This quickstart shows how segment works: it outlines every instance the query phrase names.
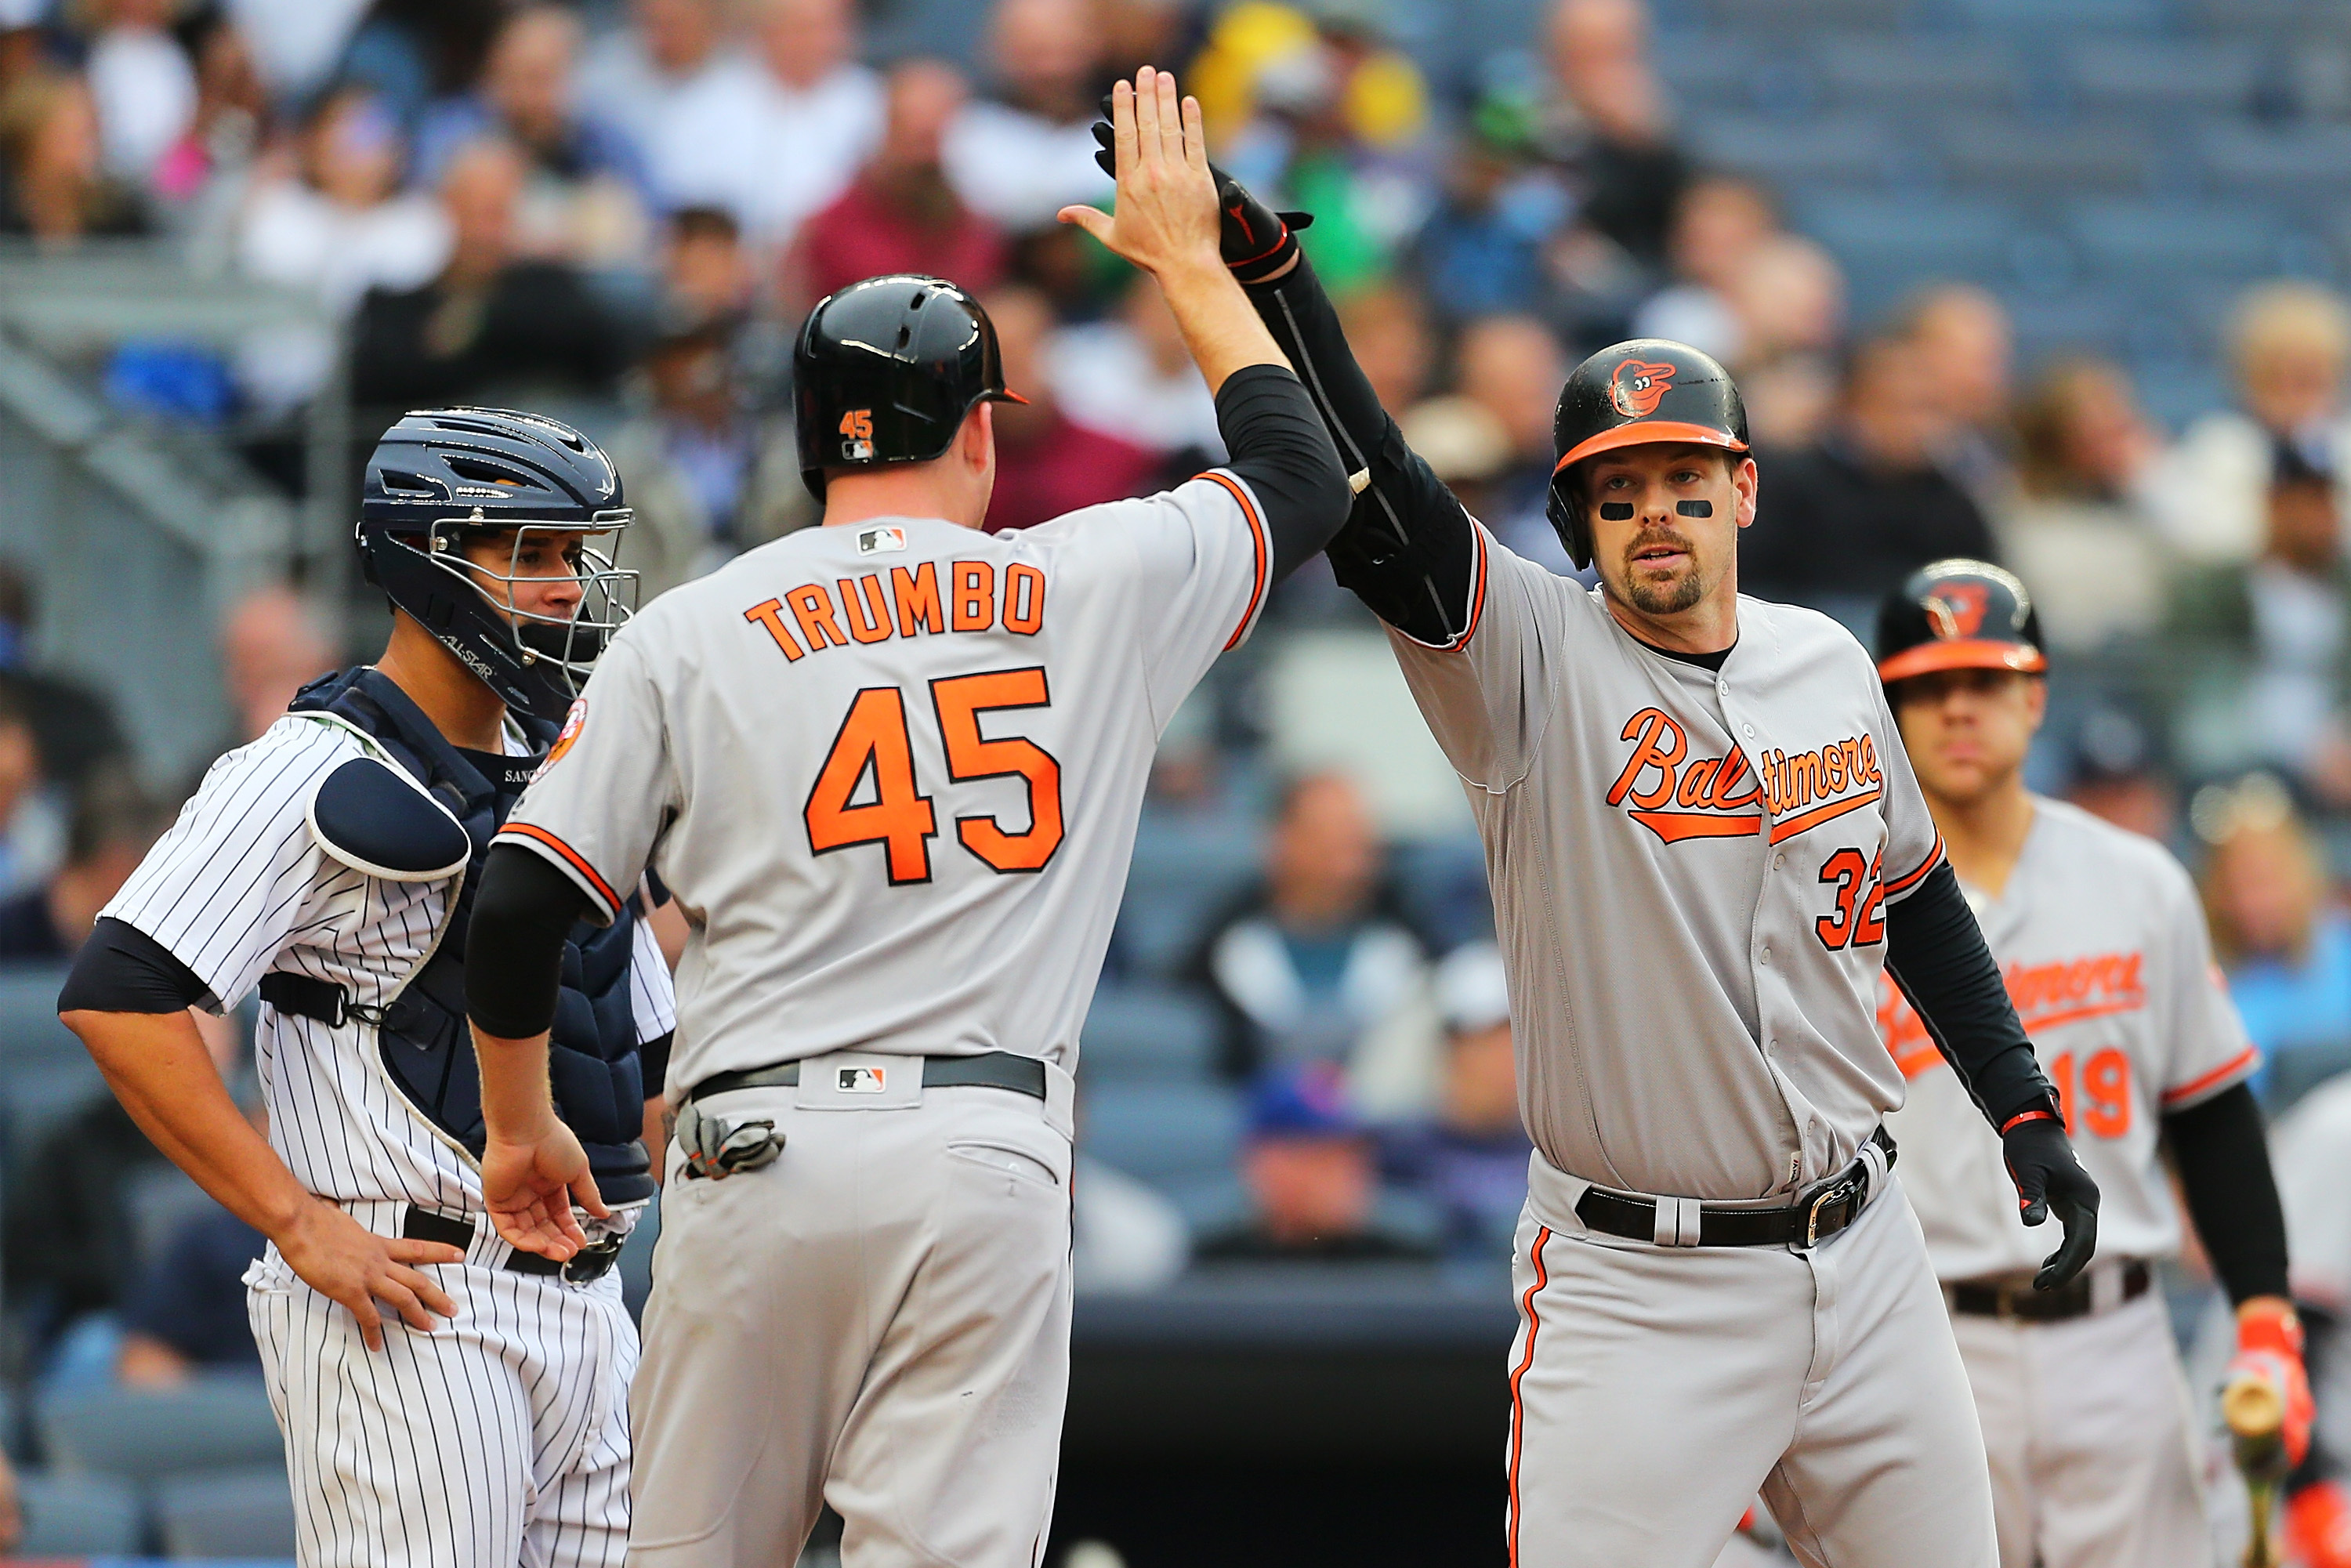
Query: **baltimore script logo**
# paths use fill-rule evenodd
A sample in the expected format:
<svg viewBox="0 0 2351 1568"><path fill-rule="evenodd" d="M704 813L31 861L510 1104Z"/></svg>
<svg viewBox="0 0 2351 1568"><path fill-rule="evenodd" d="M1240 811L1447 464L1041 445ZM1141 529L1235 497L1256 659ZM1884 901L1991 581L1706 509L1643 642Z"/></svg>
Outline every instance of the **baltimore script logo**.
<svg viewBox="0 0 2351 1568"><path fill-rule="evenodd" d="M1690 839L1739 837L1763 831L1765 811L1772 818L1768 841L1775 844L1880 800L1884 783L1873 738L1865 735L1836 741L1801 754L1771 749L1761 753L1760 776L1738 747L1722 757L1689 759L1687 734L1677 721L1658 708L1647 706L1629 718L1619 738L1633 743L1633 751L1605 799L1668 844Z"/></svg>

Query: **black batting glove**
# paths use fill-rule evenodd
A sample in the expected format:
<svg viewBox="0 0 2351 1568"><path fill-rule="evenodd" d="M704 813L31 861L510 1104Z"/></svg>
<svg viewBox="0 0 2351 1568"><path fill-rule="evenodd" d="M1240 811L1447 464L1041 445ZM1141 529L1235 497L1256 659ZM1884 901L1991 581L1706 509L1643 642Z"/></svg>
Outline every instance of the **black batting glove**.
<svg viewBox="0 0 2351 1568"><path fill-rule="evenodd" d="M2064 1229L2063 1243L2045 1261L2033 1281L2036 1290L2053 1291L2072 1281L2090 1261L2096 1246L2096 1222L2100 1196L2096 1184L2081 1165L2059 1119L2051 1112L2039 1110L2012 1118L2001 1134L2005 1161L2019 1195L2022 1218L2027 1226L2039 1226L2053 1208Z"/></svg>
<svg viewBox="0 0 2351 1568"><path fill-rule="evenodd" d="M1312 225L1312 214L1301 212L1274 213L1222 169L1211 163L1221 217L1220 255L1238 280L1246 285L1261 281L1284 270L1299 251L1295 232ZM1099 147L1094 159L1104 172L1116 178L1110 99L1106 95L1099 104L1101 118L1091 129Z"/></svg>

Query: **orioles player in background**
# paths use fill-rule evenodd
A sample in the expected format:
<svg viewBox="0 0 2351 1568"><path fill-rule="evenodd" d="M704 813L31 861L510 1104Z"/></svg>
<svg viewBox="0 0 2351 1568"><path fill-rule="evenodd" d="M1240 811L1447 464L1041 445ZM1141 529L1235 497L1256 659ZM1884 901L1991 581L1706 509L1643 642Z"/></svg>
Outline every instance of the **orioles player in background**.
<svg viewBox="0 0 2351 1568"><path fill-rule="evenodd" d="M1884 985L1880 1020L1910 1097L1889 1122L1904 1151L1906 1177L1951 1315L1988 1447L2003 1568L2209 1568L2212 1552L2200 1489L2202 1436L2212 1423L2189 1397L2151 1264L2179 1251L2182 1228L2160 1154L2168 1145L2189 1211L2238 1318L2238 1372L2270 1376L2286 1392L2288 1455L2298 1463L2308 1448L2313 1406L2302 1365L2303 1334L2289 1297L2284 1224L2260 1113L2247 1080L2258 1060L2218 979L2198 894L2186 870L2159 844L2025 789L2022 768L2047 702L2037 619L2022 583L1995 565L1953 559L1922 568L1883 603L1878 623L1878 671L1948 855L2061 1102L2075 1148L2103 1193L2098 1252L2086 1270L2061 1291L2032 1290L2036 1248L2011 1205L1999 1149L1910 1006ZM2304 1555L2311 1568L2342 1568L2342 1558Z"/></svg>
<svg viewBox="0 0 2351 1568"><path fill-rule="evenodd" d="M1998 1135L2028 1221L2059 1212L2065 1233L2039 1282L2063 1288L2094 1249L2097 1199L1938 841L1866 653L1827 617L1739 595L1736 537L1753 517L1760 485L1739 392L1719 363L1683 344L1639 340L1593 355L1570 377L1557 404L1551 516L1573 559L1598 567L1593 591L1514 556L1464 511L1381 410L1286 223L1227 180L1219 199L1246 235L1226 253L1270 328L1304 375L1361 490L1350 523L1329 549L1338 578L1382 618L1408 686L1461 779L1481 831L1512 1004L1521 1113L1535 1147L1514 1264L1520 1322L1510 1364L1508 1543L1514 1566L1697 1568L1714 1563L1760 1487L1798 1555L1817 1568L1991 1568L1997 1552L1984 1449L1947 1315L1882 1123L1904 1088L1877 1036L1873 1006L1882 970L1896 971Z"/></svg>
<svg viewBox="0 0 2351 1568"><path fill-rule="evenodd" d="M800 332L795 378L803 468L825 518L658 599L611 643L576 709L572 742L534 785L491 854L467 971L489 1125L485 1186L503 1235L560 1256L580 1240L572 1207L600 1207L577 1142L549 1108L545 1047L563 929L581 912L601 920L650 863L689 919L668 1103L679 1116L632 1419L639 1442L633 1563L768 1568L795 1560L823 1502L841 1512L849 1568L1037 1568L1050 1525L1069 1362L1072 1076L1080 1032L1111 933L1158 733L1218 653L1249 633L1273 580L1321 549L1346 516L1347 477L1306 392L1224 266L1197 105L1148 67L1117 90L1116 214L1064 213L1154 277L1215 399L1231 463L1156 497L1090 507L1018 533L980 534L994 478L991 402L1009 396L986 314L952 283L904 276L865 280L820 302Z"/></svg>

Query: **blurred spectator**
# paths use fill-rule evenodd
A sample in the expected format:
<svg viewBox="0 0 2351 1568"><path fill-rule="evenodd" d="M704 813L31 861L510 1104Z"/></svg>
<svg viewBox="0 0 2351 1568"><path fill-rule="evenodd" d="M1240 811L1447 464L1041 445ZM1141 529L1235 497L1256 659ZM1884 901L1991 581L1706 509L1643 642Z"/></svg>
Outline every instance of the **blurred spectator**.
<svg viewBox="0 0 2351 1568"><path fill-rule="evenodd" d="M1396 416L1412 407L1426 393L1435 353L1425 304L1419 291L1398 283L1388 283L1358 289L1335 306L1347 341L1383 407Z"/></svg>
<svg viewBox="0 0 2351 1568"><path fill-rule="evenodd" d="M2256 775L2234 787L2214 786L2199 793L2191 812L2199 834L2211 846L2200 877L2216 953L2240 1015L2264 1060L2255 1080L2273 1111L2283 1109L2278 1087L2306 1088L2317 1078L2351 1064L2351 917L2331 894L2322 853L2275 779Z"/></svg>
<svg viewBox="0 0 2351 1568"><path fill-rule="evenodd" d="M672 125L713 96L741 90L745 80L756 80L756 68L729 43L726 12L720 0L630 0L627 24L606 31L588 47L580 72L579 95L644 152L653 187L666 194L666 141Z"/></svg>
<svg viewBox="0 0 2351 1568"><path fill-rule="evenodd" d="M2334 477L2307 465L2296 447L2283 446L2268 494L2262 552L2248 565L2208 565L2180 577L2171 608L2167 650L2178 703L2174 717L2182 751L2203 771L2265 765L2289 771L2329 806L2351 806L2351 572L2341 551L2341 526Z"/></svg>
<svg viewBox="0 0 2351 1568"><path fill-rule="evenodd" d="M1434 987L1446 1033L1441 1095L1435 1117L1397 1128L1384 1139L1384 1158L1389 1178L1430 1198L1442 1215L1447 1249L1457 1254L1507 1258L1526 1196L1528 1162L1531 1148L1519 1113L1510 1003L1500 955L1490 944L1476 943L1458 949L1437 966Z"/></svg>
<svg viewBox="0 0 2351 1568"><path fill-rule="evenodd" d="M2116 639L2151 635L2162 620L2169 561L2146 497L2161 441L2142 414L2126 373L2104 361L2075 357L2055 361L2040 374L2016 412L2017 468L2015 487L1991 518L2003 557L2033 593L2047 645L2068 654L2093 653Z"/></svg>
<svg viewBox="0 0 2351 1568"><path fill-rule="evenodd" d="M111 702L92 687L43 667L35 648L38 603L33 581L16 563L0 559L0 692L12 697L33 728L46 779L74 789L99 766L127 757L127 747Z"/></svg>
<svg viewBox="0 0 2351 1568"><path fill-rule="evenodd" d="M997 93L967 103L947 131L944 163L961 199L982 215L1011 230L1048 225L1061 205L1108 201L1113 183L1093 160L1097 148L1091 132L1103 85L1103 40L1098 0L999 0L990 26L990 50Z"/></svg>
<svg viewBox="0 0 2351 1568"><path fill-rule="evenodd" d="M130 1287L121 1312L121 1335L116 1366L118 1380L127 1385L155 1388L181 1385L196 1372L260 1370L260 1356L251 1331L244 1274L266 1249L266 1237L226 1209L210 1206L182 1221L164 1239L154 1260Z"/></svg>
<svg viewBox="0 0 2351 1568"><path fill-rule="evenodd" d="M1541 312L1547 308L1553 282L1544 255L1547 243L1570 214L1572 204L1555 172L1533 159L1532 124L1508 99L1491 94L1479 104L1445 172L1442 195L1414 243L1414 265L1430 300L1449 320L1507 312Z"/></svg>
<svg viewBox="0 0 2351 1568"><path fill-rule="evenodd" d="M225 0L224 11L241 36L252 45L253 63L270 97L280 103L300 102L327 86L338 64L343 60L355 32L373 6L369 0Z"/></svg>
<svg viewBox="0 0 2351 1568"><path fill-rule="evenodd" d="M1410 449L1422 457L1472 517L1484 520L1494 513L1494 483L1511 466L1514 455L1509 433L1499 419L1485 405L1458 395L1426 399L1405 412L1397 422Z"/></svg>
<svg viewBox="0 0 2351 1568"><path fill-rule="evenodd" d="M339 663L336 634L317 605L288 585L279 581L251 590L225 614L220 635L223 677L235 727L224 750L255 740L282 716L301 686L335 668Z"/></svg>
<svg viewBox="0 0 2351 1568"><path fill-rule="evenodd" d="M2177 799L2146 727L2131 716L2112 707L2095 707L2075 730L2074 765L2064 799L2115 825L2169 845L2176 830Z"/></svg>
<svg viewBox="0 0 2351 1568"><path fill-rule="evenodd" d="M997 329L1006 384L1028 400L1025 404L992 404L997 457L995 486L984 527L991 532L1031 527L1081 507L1144 494L1154 489L1161 461L1149 450L1068 419L1049 382L1047 353L1054 321L1042 294L1016 286L993 291L982 301Z"/></svg>
<svg viewBox="0 0 2351 1568"><path fill-rule="evenodd" d="M1160 1290L1180 1275L1189 1259L1190 1239L1183 1217L1167 1199L1147 1185L1106 1164L1081 1154L1076 1158L1073 1180L1073 1284L1078 1292L1088 1294L1136 1294Z"/></svg>
<svg viewBox="0 0 2351 1568"><path fill-rule="evenodd" d="M374 88L399 108L403 122L413 132L431 108L478 92L492 44L516 8L511 4L484 5L478 0L371 0L332 68L336 76ZM301 0L318 12L329 13L349 6L352 0ZM276 32L283 24L280 17L247 19L257 34ZM289 5L293 0L243 0L244 5ZM317 28L325 18L314 16L298 26Z"/></svg>
<svg viewBox="0 0 2351 1568"><path fill-rule="evenodd" d="M2247 561L2262 550L2266 492L2282 446L2294 448L2309 465L2335 476L2341 501L2351 509L2351 414L2343 405L2343 382L2351 347L2351 312L2337 294L2314 284L2288 281L2257 286L2240 301L2228 326L2228 352L2241 409L2211 413L2194 422L2170 455L2151 491L2166 529L2180 552L2194 561Z"/></svg>
<svg viewBox="0 0 2351 1568"><path fill-rule="evenodd" d="M102 908L113 898L169 822L169 815L146 797L126 772L116 770L95 775L82 789L74 802L63 862L43 886L31 888L0 901L0 964L64 964L80 949Z"/></svg>
<svg viewBox="0 0 2351 1568"><path fill-rule="evenodd" d="M1759 516L1740 549L1740 587L1761 596L1819 607L1854 626L1866 626L1879 599L1918 566L1954 555L1989 559L1994 549L1985 520L1966 490L1938 466L1937 456L1947 425L1920 350L1903 339L1886 335L1860 344L1849 361L1834 428L1814 448L1765 460Z"/></svg>
<svg viewBox="0 0 2351 1568"><path fill-rule="evenodd" d="M1929 287L1911 301L1903 314L1902 329L1922 354L1947 426L1944 465L1984 504L1989 505L2008 487L2012 462L2010 409L2013 364L2013 330L2005 307L1984 288L1970 284L1942 284Z"/></svg>
<svg viewBox="0 0 2351 1568"><path fill-rule="evenodd" d="M1489 510L1482 518L1506 546L1521 556L1563 574L1573 570L1545 515L1547 491L1554 459L1552 424L1557 398L1569 369L1556 338L1541 321L1524 316L1499 316L1469 322L1458 340L1458 393L1485 409L1499 421L1510 442L1510 465L1489 484Z"/></svg>
<svg viewBox="0 0 2351 1568"><path fill-rule="evenodd" d="M117 179L144 188L164 153L178 140L193 118L197 98L196 76L187 54L170 29L181 7L177 0L94 0L86 9L99 24L85 66L97 116L105 168Z"/></svg>
<svg viewBox="0 0 2351 1568"><path fill-rule="evenodd" d="M1353 784L1337 773L1309 774L1288 784L1277 804L1266 843L1264 881L1212 925L1191 967L1226 1018L1219 1065L1227 1077L1245 1081L1270 1068L1318 1061L1353 1069L1386 1049L1382 1031L1408 1026L1428 972L1425 944L1398 909L1384 881L1383 853L1369 810Z"/></svg>
<svg viewBox="0 0 2351 1568"><path fill-rule="evenodd" d="M505 138L524 156L526 173L515 211L512 244L519 256L556 259L588 267L613 267L639 258L648 246L647 181L642 153L628 136L577 100L575 80L581 27L571 12L554 4L529 4L511 13L496 35L477 92L434 107L417 133L418 179L427 184L438 182L462 150L489 135Z"/></svg>
<svg viewBox="0 0 2351 1568"><path fill-rule="evenodd" d="M1186 350L1162 293L1147 274L1135 272L1113 315L1102 320L1061 329L1048 340L1044 362L1050 396L1078 423L1161 455L1172 465L1195 470L1223 460L1226 452L1217 424L1214 400Z"/></svg>
<svg viewBox="0 0 2351 1568"><path fill-rule="evenodd" d="M243 195L240 176L250 168L271 106L244 32L217 12L202 26L195 43L196 96L194 107L183 131L160 157L150 175L152 192L174 210L177 223L203 229L214 214Z"/></svg>
<svg viewBox="0 0 2351 1568"><path fill-rule="evenodd" d="M58 790L43 787L43 761L27 711L14 692L0 686L0 896L11 896L46 883L62 859L64 833Z"/></svg>
<svg viewBox="0 0 2351 1568"><path fill-rule="evenodd" d="M5 154L9 207L0 214L0 228L27 234L47 248L68 246L88 235L118 235L145 233L150 220L135 186L110 175L103 165L97 111L88 85L82 78L43 69L24 73L0 99L0 154Z"/></svg>
<svg viewBox="0 0 2351 1568"><path fill-rule="evenodd" d="M1648 16L1643 0L1557 0L1550 18L1547 39L1554 88L1550 131L1552 151L1571 170L1582 199L1579 221L1648 267L1663 267L1674 213L1689 176L1688 164L1673 140L1664 90L1649 56Z"/></svg>
<svg viewBox="0 0 2351 1568"><path fill-rule="evenodd" d="M676 105L659 147L664 193L674 204L709 204L729 209L762 246L789 243L806 220L840 196L883 135L884 93L876 75L857 62L856 15L849 0L754 0L753 69L727 73L719 84Z"/></svg>
<svg viewBox="0 0 2351 1568"><path fill-rule="evenodd" d="M800 235L791 272L807 304L856 280L890 272L916 272L946 277L975 292L991 288L1001 277L1007 259L1003 235L992 223L967 208L947 180L941 164L943 138L966 101L963 78L940 60L916 59L894 67L887 80L887 120L880 146L846 191L810 219Z"/></svg>
<svg viewBox="0 0 2351 1568"><path fill-rule="evenodd" d="M398 120L379 96L362 88L345 88L328 94L310 109L295 145L295 166L260 184L246 214L238 249L242 267L253 276L313 292L338 315L351 311L370 288L416 289L433 278L447 261L452 242L450 220L439 204L424 193L401 192L405 153Z"/></svg>
<svg viewBox="0 0 2351 1568"><path fill-rule="evenodd" d="M703 575L737 552L817 519L800 475L796 444L788 421L768 421L757 413L742 385L724 319L663 332L648 349L641 367L651 406L618 431L607 448L618 470L626 475L635 521L622 540L618 565L640 572L640 604L687 580Z"/></svg>
<svg viewBox="0 0 2351 1568"><path fill-rule="evenodd" d="M411 408L474 401L487 388L514 384L601 390L620 369L620 339L575 271L559 261L522 258L517 247L516 216L528 172L523 156L507 142L485 141L470 144L451 159L442 183L442 200L452 225L454 242L447 264L433 282L409 291L371 289L357 313L351 352L352 396L361 405Z"/></svg>
<svg viewBox="0 0 2351 1568"><path fill-rule="evenodd" d="M1684 189L1674 211L1667 248L1675 280L1642 305L1633 322L1633 335L1688 343L1732 366L1743 362L1750 352L1748 322L1736 289L1750 257L1779 230L1779 216L1769 196L1750 181L1715 173L1697 179Z"/></svg>
<svg viewBox="0 0 2351 1568"><path fill-rule="evenodd" d="M1203 1261L1261 1260L1344 1261L1429 1257L1436 1250L1432 1241L1382 1212L1375 1146L1369 1131L1347 1103L1342 1076L1332 1063L1297 1064L1267 1073L1252 1094L1241 1168L1253 1209L1248 1220L1202 1239L1195 1253Z"/></svg>
<svg viewBox="0 0 2351 1568"><path fill-rule="evenodd" d="M1816 444L1825 433L1835 407L1838 380L1834 358L1842 341L1845 304L1844 274L1823 247L1803 236L1780 233L1763 239L1748 252L1733 273L1728 298L1738 319L1742 358L1733 362L1750 417L1750 438L1760 449L1791 450Z"/></svg>

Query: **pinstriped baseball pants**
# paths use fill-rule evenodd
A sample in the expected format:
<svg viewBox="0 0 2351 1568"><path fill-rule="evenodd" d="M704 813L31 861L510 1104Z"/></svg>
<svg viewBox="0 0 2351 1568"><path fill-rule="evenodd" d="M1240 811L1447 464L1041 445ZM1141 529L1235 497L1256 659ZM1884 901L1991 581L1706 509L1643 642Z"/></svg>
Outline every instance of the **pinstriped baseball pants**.
<svg viewBox="0 0 2351 1568"><path fill-rule="evenodd" d="M630 1460L626 1396L639 1345L614 1272L585 1287L465 1263L431 1270L458 1304L457 1316L423 1335L387 1313L384 1350L370 1352L350 1312L298 1280L272 1248L248 1275L248 1307L273 1406L285 1437L302 1568L621 1568L628 1538Z"/></svg>

